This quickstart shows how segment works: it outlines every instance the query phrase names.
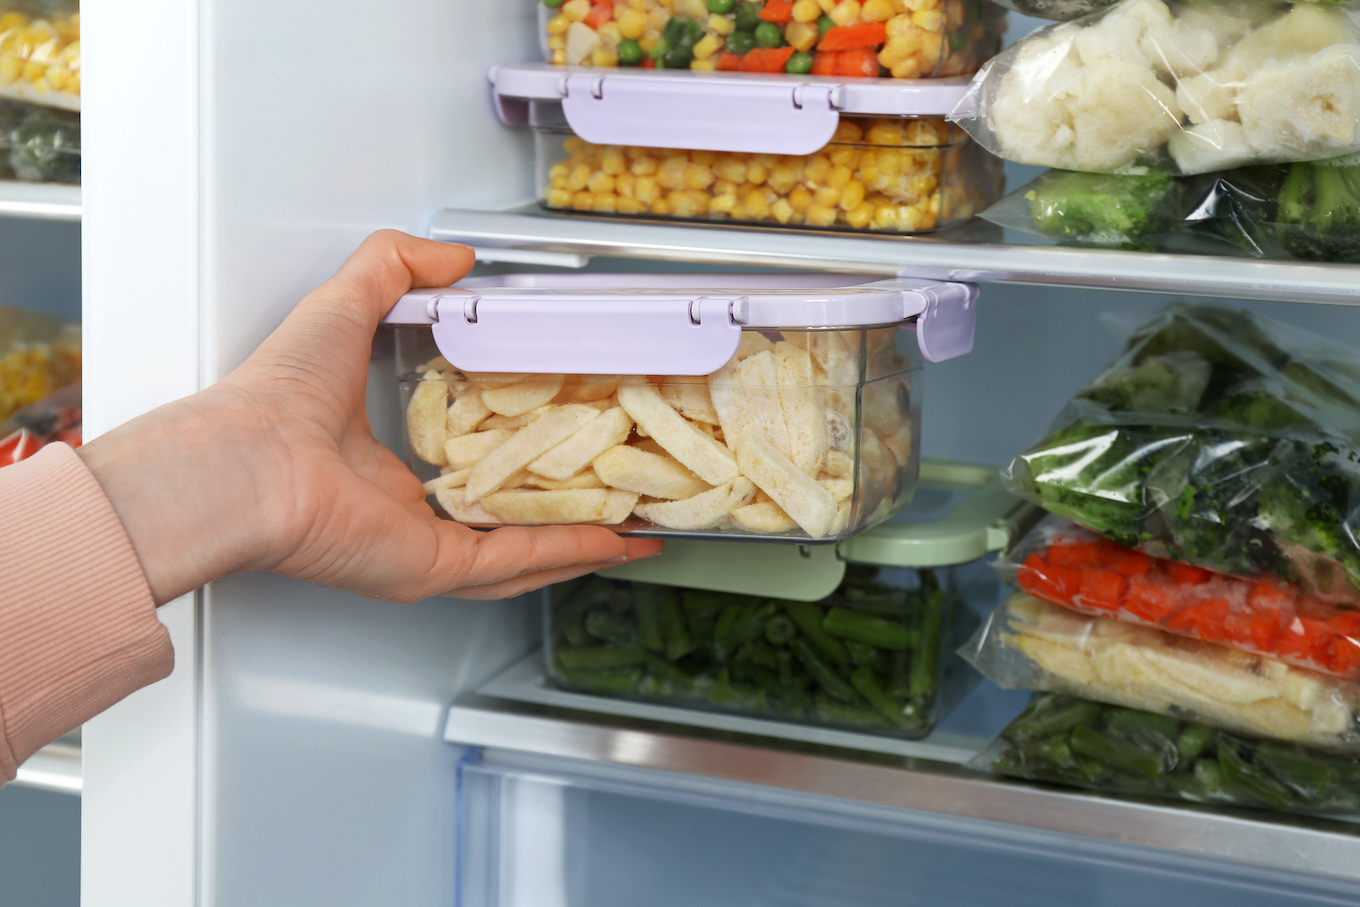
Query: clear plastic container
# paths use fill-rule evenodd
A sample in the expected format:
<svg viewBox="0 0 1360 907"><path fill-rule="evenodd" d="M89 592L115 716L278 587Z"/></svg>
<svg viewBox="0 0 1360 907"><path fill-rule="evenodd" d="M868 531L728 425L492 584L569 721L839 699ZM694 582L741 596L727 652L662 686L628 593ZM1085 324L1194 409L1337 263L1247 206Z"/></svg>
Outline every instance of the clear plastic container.
<svg viewBox="0 0 1360 907"><path fill-rule="evenodd" d="M1004 164L943 118L966 88L965 80L851 84L812 77L793 86L785 77L748 74L676 72L600 75L598 71L524 66L495 68L492 74L498 108L504 122L530 125L535 130L538 187L542 204L549 209L584 213L906 234L927 232L965 222L1004 194Z"/></svg>
<svg viewBox="0 0 1360 907"><path fill-rule="evenodd" d="M909 79L970 75L999 50L1006 27L1006 10L983 0L934 0L928 3L899 0L842 0L835 2L773 0L737 1L724 13L713 13L705 0L641 0L594 2L590 0L568 0L554 4L539 3L541 45L545 61L555 64L607 67L676 69Z"/></svg>
<svg viewBox="0 0 1360 907"><path fill-rule="evenodd" d="M844 119L831 142L811 155L782 155L595 145L576 136L563 124L535 126L536 156L541 203L549 209L586 213L905 234L923 233L966 222L1004 193L1003 162L971 141L961 129L940 119L880 118Z"/></svg>
<svg viewBox="0 0 1360 907"><path fill-rule="evenodd" d="M957 622L972 616L959 606L951 569L913 570L850 564L839 588L821 602L804 602L612 580L596 576L547 590L545 648L548 675L556 685L570 690L910 738L924 737L958 698L971 673L956 661Z"/></svg>
<svg viewBox="0 0 1360 907"><path fill-rule="evenodd" d="M72 110L80 110L81 81L80 62L80 20L78 4L74 3L33 0L3 0L0 4L0 96Z"/></svg>
<svg viewBox="0 0 1360 907"><path fill-rule="evenodd" d="M397 325L397 350L411 465L443 512L471 526L600 523L624 532L695 537L745 536L803 543L838 541L889 517L909 504L918 476L921 358L938 361L971 349L975 286L901 279L856 286L854 278L832 275L652 275L523 275L467 281L456 288L409 293L386 319ZM913 327L915 343L900 327Z"/></svg>
<svg viewBox="0 0 1360 907"><path fill-rule="evenodd" d="M0 179L10 179L79 184L81 177L80 114L32 104L0 100Z"/></svg>

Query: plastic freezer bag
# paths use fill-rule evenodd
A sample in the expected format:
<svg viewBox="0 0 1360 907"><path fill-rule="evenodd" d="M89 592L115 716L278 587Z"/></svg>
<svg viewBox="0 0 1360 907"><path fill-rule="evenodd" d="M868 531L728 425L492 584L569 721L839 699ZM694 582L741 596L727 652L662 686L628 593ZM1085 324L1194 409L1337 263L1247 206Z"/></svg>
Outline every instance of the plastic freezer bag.
<svg viewBox="0 0 1360 907"><path fill-rule="evenodd" d="M1356 724L1360 705L1360 685L1288 665L1283 662L1176 635L1155 628L1078 614L1021 593L1015 593L988 618L960 654L985 676L1003 688L1064 693L1102 702L1198 721L1217 728L1303 744L1360 752L1360 730Z"/></svg>
<svg viewBox="0 0 1360 907"><path fill-rule="evenodd" d="M1256 581L1216 574L1195 566L1149 556L1111 542L1065 520L1049 516L995 565L1003 577L1029 594L1074 611L1165 629L1175 634L1227 646L1351 680L1360 679L1360 611L1331 605L1274 580Z"/></svg>
<svg viewBox="0 0 1360 907"><path fill-rule="evenodd" d="M1028 35L984 67L950 116L992 152L1016 162L1088 172L1139 173L1150 167L1184 175L1259 163L1326 159L1360 151L1360 5L1291 4L1266 0L1124 0L1104 11Z"/></svg>
<svg viewBox="0 0 1360 907"><path fill-rule="evenodd" d="M1277 577L1326 602L1360 607L1360 354L1314 335L1238 311L1210 306L1174 304L1132 336L1123 355L1070 401L1048 436L1011 462L1003 472L1009 488L1043 507L1142 552L1238 576Z"/></svg>
<svg viewBox="0 0 1360 907"><path fill-rule="evenodd" d="M1176 718L1047 693L1035 699L971 765L1001 774L1095 790L1188 800L1192 802L1310 812L1352 812L1360 807L1360 762L1308 750L1299 746L1236 736Z"/></svg>
<svg viewBox="0 0 1360 907"><path fill-rule="evenodd" d="M1360 262L1360 161L1350 157L1324 161L1248 167L1187 177L1173 177L1161 171L1144 174L1099 174L1054 170L1045 173L982 212L982 217L1003 227L1075 245L1351 263Z"/></svg>
<svg viewBox="0 0 1360 907"><path fill-rule="evenodd" d="M11 465L28 458L50 443L63 442L74 448L81 446L83 438L82 429L83 418L81 385L77 383L66 387L36 403L21 409L0 427L0 466Z"/></svg>
<svg viewBox="0 0 1360 907"><path fill-rule="evenodd" d="M1063 21L1069 21L1096 13L1112 5L1115 0L993 0L1002 6L1035 18ZM1344 0L1299 0L1299 2L1312 2L1329 3L1344 2Z"/></svg>
<svg viewBox="0 0 1360 907"><path fill-rule="evenodd" d="M26 309L0 304L0 420L6 420L18 410L42 399L58 389L81 379L81 338L79 325L64 322Z"/></svg>
<svg viewBox="0 0 1360 907"><path fill-rule="evenodd" d="M559 686L602 695L644 700L912 738L924 737L977 678L953 653L977 622L960 602L949 571L888 569L851 564L837 590L821 602L802 602L596 578L553 587L549 599L546 654L549 675Z"/></svg>

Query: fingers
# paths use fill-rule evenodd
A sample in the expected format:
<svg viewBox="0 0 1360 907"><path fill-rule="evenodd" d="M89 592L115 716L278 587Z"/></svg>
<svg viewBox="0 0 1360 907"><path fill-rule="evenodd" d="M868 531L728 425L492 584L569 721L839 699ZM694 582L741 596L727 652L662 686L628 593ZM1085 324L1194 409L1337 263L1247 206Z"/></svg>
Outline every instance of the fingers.
<svg viewBox="0 0 1360 907"><path fill-rule="evenodd" d="M474 253L470 247L423 239L393 230L381 230L370 235L340 268L335 277L317 290L316 295L328 300L332 298L328 291L335 285L358 288L360 299L344 301L359 303L358 312L374 329L399 297L413 288L448 286L467 274L475 262Z"/></svg>
<svg viewBox="0 0 1360 907"><path fill-rule="evenodd" d="M544 571L493 584L452 589L442 594L449 597L468 599L487 600L508 599L542 588L548 585L567 581L607 567L618 566L618 562L607 562L595 564L581 565Z"/></svg>

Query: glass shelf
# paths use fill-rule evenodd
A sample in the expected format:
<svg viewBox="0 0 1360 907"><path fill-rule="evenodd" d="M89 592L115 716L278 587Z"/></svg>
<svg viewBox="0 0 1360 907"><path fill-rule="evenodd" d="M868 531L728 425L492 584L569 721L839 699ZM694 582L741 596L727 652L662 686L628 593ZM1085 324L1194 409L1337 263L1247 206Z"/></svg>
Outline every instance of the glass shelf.
<svg viewBox="0 0 1360 907"><path fill-rule="evenodd" d="M0 180L0 217L7 218L69 222L80 222L82 213L81 190L80 185L74 185Z"/></svg>
<svg viewBox="0 0 1360 907"><path fill-rule="evenodd" d="M470 244L496 260L580 268L592 256L768 268L784 268L923 277L984 282L1005 282L1250 299L1360 305L1360 266L1075 248L1018 241L989 224L979 223L927 236L909 237L619 219L605 216L553 214L533 204L506 211L444 209L435 218L429 234L433 239Z"/></svg>

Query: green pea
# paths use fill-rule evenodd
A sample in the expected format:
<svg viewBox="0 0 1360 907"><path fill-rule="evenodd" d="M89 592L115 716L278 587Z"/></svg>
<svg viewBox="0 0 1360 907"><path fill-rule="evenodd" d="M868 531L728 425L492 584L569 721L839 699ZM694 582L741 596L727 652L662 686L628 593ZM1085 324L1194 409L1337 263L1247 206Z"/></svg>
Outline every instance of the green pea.
<svg viewBox="0 0 1360 907"><path fill-rule="evenodd" d="M543 4L550 9L555 9L561 6L564 0L542 0Z"/></svg>
<svg viewBox="0 0 1360 907"><path fill-rule="evenodd" d="M661 60L671 47L669 43L664 37L654 44L648 55L650 59L657 60Z"/></svg>
<svg viewBox="0 0 1360 907"><path fill-rule="evenodd" d="M783 42L783 33L777 24L769 22L761 22L754 30L755 41L761 48L778 48Z"/></svg>
<svg viewBox="0 0 1360 907"><path fill-rule="evenodd" d="M824 14L817 21L819 35L823 36L833 27L835 27L834 21L828 16Z"/></svg>
<svg viewBox="0 0 1360 907"><path fill-rule="evenodd" d="M741 31L753 31L763 22L759 17L762 6L756 3L745 2L736 6L734 15L736 30Z"/></svg>
<svg viewBox="0 0 1360 907"><path fill-rule="evenodd" d="M755 47L756 39L753 33L749 32L736 31L729 35L725 44L726 52L739 55L744 55Z"/></svg>
<svg viewBox="0 0 1360 907"><path fill-rule="evenodd" d="M731 11L735 5L733 0L707 0L706 6L710 12L718 14L725 14Z"/></svg>
<svg viewBox="0 0 1360 907"><path fill-rule="evenodd" d="M796 51L790 58L786 66L786 72L793 74L805 74L810 73L813 63L813 58L811 54L801 51Z"/></svg>
<svg viewBox="0 0 1360 907"><path fill-rule="evenodd" d="M625 38L619 44L617 50L620 66L640 66L644 59L644 54L639 44L635 39Z"/></svg>

